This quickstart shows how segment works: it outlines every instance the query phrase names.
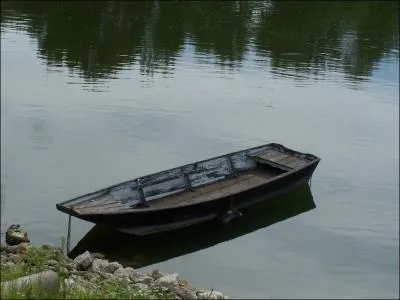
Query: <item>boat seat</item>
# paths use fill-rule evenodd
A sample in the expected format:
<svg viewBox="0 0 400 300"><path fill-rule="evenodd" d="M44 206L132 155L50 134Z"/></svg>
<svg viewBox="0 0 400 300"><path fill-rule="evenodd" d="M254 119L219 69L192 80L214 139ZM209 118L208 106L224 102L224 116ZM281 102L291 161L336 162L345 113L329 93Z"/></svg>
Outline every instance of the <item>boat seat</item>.
<svg viewBox="0 0 400 300"><path fill-rule="evenodd" d="M247 156L255 160L257 163L271 166L277 168L278 168L284 171L289 171L293 169L293 168L283 164L278 163L280 162L275 162L271 160L264 157L264 153L259 153L250 155Z"/></svg>

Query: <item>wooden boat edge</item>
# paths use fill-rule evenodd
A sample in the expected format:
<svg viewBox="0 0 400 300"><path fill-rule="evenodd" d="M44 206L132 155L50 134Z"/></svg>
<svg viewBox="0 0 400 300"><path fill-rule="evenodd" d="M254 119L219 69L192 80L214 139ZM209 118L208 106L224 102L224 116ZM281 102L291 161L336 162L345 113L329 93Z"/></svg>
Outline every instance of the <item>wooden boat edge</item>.
<svg viewBox="0 0 400 300"><path fill-rule="evenodd" d="M146 176L150 176L159 174L159 173L192 165L197 163L201 163L209 161L215 159L222 158L229 155L233 155L244 152L254 150L258 148L266 147L270 146L271 147L280 149L293 155L303 155L312 159L309 163L306 164L299 168L293 169L285 172L272 178L268 183L268 184L283 178L292 174L296 173L313 164L319 164L320 158L312 154L300 152L286 147L281 144L277 143L267 143L269 144L260 145L232 152L198 161L185 164L180 166L174 167L138 177L138 178L142 178ZM75 211L71 208L65 205L76 200L98 194L105 194L114 188L131 182L137 178L128 180L85 194L60 203L56 203L56 208L60 211L68 214L72 216L81 217L86 215ZM175 206L170 207L156 208L151 208L139 209L131 210L124 212L113 211L109 212L103 212L98 214L104 215L123 214L133 214L147 211L174 210ZM217 199L211 199L204 202L210 202ZM90 215L94 215L92 212ZM186 205L190 206L191 204Z"/></svg>

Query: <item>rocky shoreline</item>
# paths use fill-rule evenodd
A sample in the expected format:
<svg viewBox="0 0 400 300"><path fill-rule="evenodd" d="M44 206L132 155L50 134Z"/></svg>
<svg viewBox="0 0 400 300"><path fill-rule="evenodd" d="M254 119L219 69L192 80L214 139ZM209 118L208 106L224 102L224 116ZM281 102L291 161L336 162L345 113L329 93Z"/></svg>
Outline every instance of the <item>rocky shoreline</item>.
<svg viewBox="0 0 400 300"><path fill-rule="evenodd" d="M5 290L6 284L17 283L23 275L25 279L34 278L33 274L45 274L52 283L47 282L46 288L55 290L55 294L64 298L72 298L77 297L90 299L97 298L168 299L224 299L228 297L217 291L200 289L191 285L177 274L168 274L155 270L149 273L141 272L130 267L125 267L118 262L106 260L102 254L86 251L73 259L68 258L60 248L44 245L40 247L31 247L27 233L22 231L20 225L11 225L8 229L6 235L6 245L1 245L1 267L5 274L21 275L4 277L2 271L2 297ZM14 290L14 295L23 292Z"/></svg>

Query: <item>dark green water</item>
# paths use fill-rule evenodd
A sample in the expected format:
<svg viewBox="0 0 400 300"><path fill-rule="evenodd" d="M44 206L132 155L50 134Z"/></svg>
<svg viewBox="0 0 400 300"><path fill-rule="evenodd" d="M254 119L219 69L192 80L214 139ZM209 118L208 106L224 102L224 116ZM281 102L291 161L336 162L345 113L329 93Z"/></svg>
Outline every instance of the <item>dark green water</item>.
<svg viewBox="0 0 400 300"><path fill-rule="evenodd" d="M293 200L289 206L270 209L258 230L243 229L259 223L246 222L230 232L205 226L193 230L197 233L167 236L132 247L115 237L116 255L127 261L142 255L147 268L179 273L194 284L207 288L213 287L233 297L272 298L399 298L399 2L300 2L270 1L220 2L216 1L54 2L11 2L2 2L1 27L1 203L2 231L11 223L20 223L29 230L33 244L51 243L57 245L66 233L67 217L55 209L55 203L128 179L202 159L269 142L277 142L298 150L318 155L322 160L315 173L311 188L313 203L305 200L295 209L299 196L284 196ZM73 246L88 233L94 225L74 219L72 226ZM209 239L198 237L212 231ZM258 214L254 221L262 219Z"/></svg>

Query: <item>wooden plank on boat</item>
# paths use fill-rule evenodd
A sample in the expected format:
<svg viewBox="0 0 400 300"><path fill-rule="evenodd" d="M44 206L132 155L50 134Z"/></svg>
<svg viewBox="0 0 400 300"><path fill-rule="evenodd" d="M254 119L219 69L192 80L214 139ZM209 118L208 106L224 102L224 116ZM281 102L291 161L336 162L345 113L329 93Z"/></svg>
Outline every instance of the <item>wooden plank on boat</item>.
<svg viewBox="0 0 400 300"><path fill-rule="evenodd" d="M297 158L297 159L286 164L289 166L293 168L297 168L302 167L308 163L309 163L309 161L305 159Z"/></svg>
<svg viewBox="0 0 400 300"><path fill-rule="evenodd" d="M106 204L116 203L115 199L112 198L108 196L103 196L101 200L97 198L92 199L91 201L87 202L77 205L73 206L74 209L90 208L91 207L102 206Z"/></svg>
<svg viewBox="0 0 400 300"><path fill-rule="evenodd" d="M189 177L188 173L182 171L185 184L186 190L189 191L193 191L193 189L190 178Z"/></svg>
<svg viewBox="0 0 400 300"><path fill-rule="evenodd" d="M140 179L139 177L136 181L136 188L137 194L139 198L139 203L145 203L146 199L144 198L146 197L142 186L140 180Z"/></svg>
<svg viewBox="0 0 400 300"><path fill-rule="evenodd" d="M220 157L213 160L203 162L197 164L196 168L189 174L190 181L193 188L204 185L209 184L224 178L230 174L229 169L228 163L224 157Z"/></svg>
<svg viewBox="0 0 400 300"><path fill-rule="evenodd" d="M252 157L258 162L262 164L265 164L270 166L275 167L284 171L290 171L292 168L288 166L280 164L279 163L268 160L266 160L260 157L256 156Z"/></svg>
<svg viewBox="0 0 400 300"><path fill-rule="evenodd" d="M77 209L73 209L77 212L82 214L101 213L109 212L114 211L119 211L123 209L130 208L132 208L131 207L133 203L129 202L127 203L115 203L115 205L102 206L94 207L86 207Z"/></svg>
<svg viewBox="0 0 400 300"><path fill-rule="evenodd" d="M274 162L282 166L285 166L289 170L294 168L293 163L297 161L297 158L293 156L289 156L289 157L284 158L281 160Z"/></svg>
<svg viewBox="0 0 400 300"><path fill-rule="evenodd" d="M140 181L143 187L151 186L154 185L168 181L176 179L180 177L181 177L181 172L180 168L175 168L170 170L169 170L141 177Z"/></svg>
<svg viewBox="0 0 400 300"><path fill-rule="evenodd" d="M206 201L213 198L236 193L240 191L267 181L273 176L269 176L262 172L253 171L243 175L238 178L232 178L210 185L197 188L194 192L187 192L183 189L181 193L158 199L145 202L150 205L150 208L178 206L201 202L202 201ZM124 211L131 209L132 202L127 203L121 203L99 207L87 208L79 209L79 213L89 214L92 213L100 213Z"/></svg>
<svg viewBox="0 0 400 300"><path fill-rule="evenodd" d="M152 200L149 204L151 207L155 207L169 205L167 206L173 205L186 200L190 201L195 198L207 193L214 191L216 189L231 185L236 183L247 178L252 175L246 174L248 175L243 175L239 178L235 179L229 179L216 183L212 185L208 185L196 188L193 192L184 192L164 198Z"/></svg>
<svg viewBox="0 0 400 300"><path fill-rule="evenodd" d="M158 195L162 196L161 195L185 188L186 188L185 182L184 178L181 176L172 180L161 182L157 184L150 186L145 187L143 190L144 194L146 198L151 197Z"/></svg>
<svg viewBox="0 0 400 300"><path fill-rule="evenodd" d="M179 206L207 201L220 197L223 197L235 194L239 192L260 184L267 181L268 179L256 176L252 174L248 174L248 176L238 178L234 178L226 181L224 185L214 186L214 188L209 188L205 187L203 191L197 195L189 198L183 197L180 199L176 199L173 204L175 206ZM171 205L171 201L168 201L169 204L165 203L161 206L167 205Z"/></svg>
<svg viewBox="0 0 400 300"><path fill-rule="evenodd" d="M264 158L262 159L271 160L275 160L283 155L286 156L287 156L290 154L273 149L266 149L268 150L251 155L252 156L256 156Z"/></svg>
<svg viewBox="0 0 400 300"><path fill-rule="evenodd" d="M137 186L136 180L134 181L128 182L116 187L112 188L109 193L114 199L118 201L122 201L122 199L132 198L132 201L137 200L139 200L139 194L137 190Z"/></svg>
<svg viewBox="0 0 400 300"><path fill-rule="evenodd" d="M231 178L214 184L201 187L197 189L192 193L182 193L178 195L174 195L167 198L151 201L151 207L173 206L194 203L200 202L210 198L215 194L221 195L221 193L231 193L233 191L228 189L233 186L236 186L238 190L246 189L247 184L252 185L255 181L260 182L268 181L270 177L264 175L262 176L255 172L250 172L243 175L238 178ZM257 177L257 179L253 179L253 183L249 182L253 177ZM222 190L222 192L217 191Z"/></svg>
<svg viewBox="0 0 400 300"><path fill-rule="evenodd" d="M75 198L65 202L64 205L66 207L71 207L85 203L92 199L97 198L98 198L107 194L109 194L108 193L107 189L103 189L105 190L102 190L87 194L80 197Z"/></svg>
<svg viewBox="0 0 400 300"><path fill-rule="evenodd" d="M243 172L252 169L256 167L256 163L251 159L247 156L258 152L253 149L252 150L231 154L231 158L232 160L233 166L237 172ZM260 147L259 151L264 150L266 149Z"/></svg>

